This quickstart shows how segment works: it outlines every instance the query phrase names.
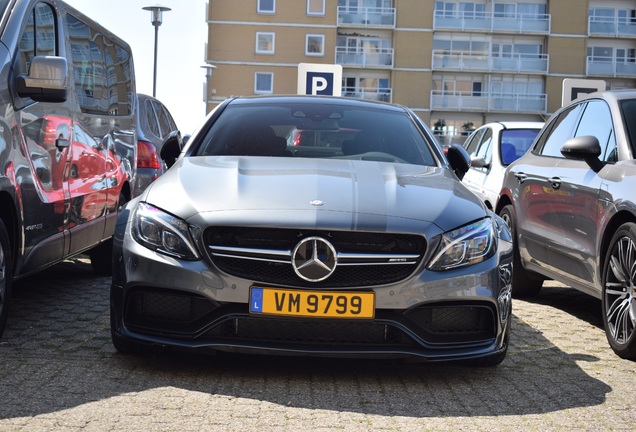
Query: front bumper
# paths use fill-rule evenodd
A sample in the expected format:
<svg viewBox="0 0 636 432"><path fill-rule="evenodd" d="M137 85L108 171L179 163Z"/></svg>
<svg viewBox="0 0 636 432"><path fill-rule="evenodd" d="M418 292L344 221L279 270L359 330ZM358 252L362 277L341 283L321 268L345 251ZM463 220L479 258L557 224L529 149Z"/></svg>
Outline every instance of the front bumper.
<svg viewBox="0 0 636 432"><path fill-rule="evenodd" d="M227 275L201 261L183 262L149 251L127 237L123 243L116 242L114 275L111 292L112 335L116 345L133 344L206 352L222 351L295 355L385 357L415 357L429 361L469 359L494 355L506 351L510 326L511 301L510 297L511 249L506 241L495 256L480 264L446 272L421 271L400 282L371 288L349 288L345 290L375 291L375 318L362 320L323 318L296 318L256 315L248 313L249 286L263 281L247 280Z"/></svg>

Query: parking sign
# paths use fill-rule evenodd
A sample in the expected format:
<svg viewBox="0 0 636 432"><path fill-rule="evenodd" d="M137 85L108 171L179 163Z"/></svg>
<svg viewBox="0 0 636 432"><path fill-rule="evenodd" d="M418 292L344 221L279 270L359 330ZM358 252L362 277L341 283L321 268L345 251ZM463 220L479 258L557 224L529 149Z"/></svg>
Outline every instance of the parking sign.
<svg viewBox="0 0 636 432"><path fill-rule="evenodd" d="M300 63L298 67L298 81L297 90L298 94L307 95L325 95L340 96L342 84L342 65Z"/></svg>
<svg viewBox="0 0 636 432"><path fill-rule="evenodd" d="M564 106L581 96L587 94L599 91L603 91L606 90L606 82L603 80L579 79L563 79L562 96L562 106Z"/></svg>

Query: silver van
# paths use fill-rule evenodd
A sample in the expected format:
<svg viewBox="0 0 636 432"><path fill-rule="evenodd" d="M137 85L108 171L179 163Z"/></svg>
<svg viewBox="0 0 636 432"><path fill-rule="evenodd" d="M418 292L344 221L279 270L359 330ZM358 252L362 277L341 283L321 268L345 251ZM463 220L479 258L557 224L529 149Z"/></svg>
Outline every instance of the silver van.
<svg viewBox="0 0 636 432"><path fill-rule="evenodd" d="M107 275L112 269L112 234L119 209L130 199L136 168L136 93L132 53L128 44L80 12L58 0L0 0L0 336L6 322L11 295L12 281L41 270L79 253L89 253L94 270Z"/></svg>

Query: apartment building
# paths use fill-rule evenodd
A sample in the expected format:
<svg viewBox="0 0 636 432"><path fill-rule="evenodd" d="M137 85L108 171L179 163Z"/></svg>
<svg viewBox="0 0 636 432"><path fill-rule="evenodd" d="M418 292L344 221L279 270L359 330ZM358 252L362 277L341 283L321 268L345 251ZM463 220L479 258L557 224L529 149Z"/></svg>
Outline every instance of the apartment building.
<svg viewBox="0 0 636 432"><path fill-rule="evenodd" d="M298 63L340 64L343 68L342 95L404 104L417 112L445 142L459 141L471 129L493 120L544 120L561 105L563 80L567 78L604 80L608 89L636 88L636 0L447 0L211 0L208 5L208 39L205 61L217 67L207 83L208 110L231 95L276 94L296 94Z"/></svg>

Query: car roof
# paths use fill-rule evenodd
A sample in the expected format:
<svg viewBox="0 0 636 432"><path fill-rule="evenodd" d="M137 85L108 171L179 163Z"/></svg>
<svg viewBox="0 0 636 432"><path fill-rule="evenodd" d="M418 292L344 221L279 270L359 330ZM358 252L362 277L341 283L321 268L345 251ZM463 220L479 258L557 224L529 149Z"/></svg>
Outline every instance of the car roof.
<svg viewBox="0 0 636 432"><path fill-rule="evenodd" d="M583 95L571 102L579 102L587 99L602 98L608 100L613 100L636 99L636 89L623 89L619 90L609 90L598 92L591 93Z"/></svg>
<svg viewBox="0 0 636 432"><path fill-rule="evenodd" d="M487 126L491 127L496 125L499 126L503 129L538 129L543 128L544 122L519 121L495 121L497 122L492 122L484 124L483 126Z"/></svg>

